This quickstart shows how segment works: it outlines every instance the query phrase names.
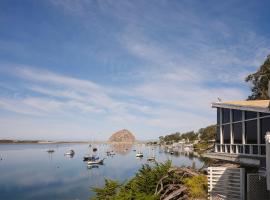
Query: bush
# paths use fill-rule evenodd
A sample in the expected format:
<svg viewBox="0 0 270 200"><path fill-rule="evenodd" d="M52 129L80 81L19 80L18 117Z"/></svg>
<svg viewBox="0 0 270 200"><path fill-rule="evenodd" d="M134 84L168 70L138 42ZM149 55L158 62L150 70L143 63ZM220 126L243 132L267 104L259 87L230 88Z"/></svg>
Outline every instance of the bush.
<svg viewBox="0 0 270 200"><path fill-rule="evenodd" d="M189 178L184 179L184 183L189 189L189 191L190 197L195 198L207 198L207 177L204 175L198 175L200 176L196 176Z"/></svg>

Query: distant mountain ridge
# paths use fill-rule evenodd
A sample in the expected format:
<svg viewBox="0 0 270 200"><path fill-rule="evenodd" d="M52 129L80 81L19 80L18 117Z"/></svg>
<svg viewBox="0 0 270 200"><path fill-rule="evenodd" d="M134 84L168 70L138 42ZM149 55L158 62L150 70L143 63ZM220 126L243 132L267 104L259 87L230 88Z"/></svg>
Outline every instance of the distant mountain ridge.
<svg viewBox="0 0 270 200"><path fill-rule="evenodd" d="M134 140L136 140L134 135L129 131L126 129L122 129L124 130L117 131L116 133L112 134L113 135L109 138L109 142L121 142L132 143L136 141Z"/></svg>

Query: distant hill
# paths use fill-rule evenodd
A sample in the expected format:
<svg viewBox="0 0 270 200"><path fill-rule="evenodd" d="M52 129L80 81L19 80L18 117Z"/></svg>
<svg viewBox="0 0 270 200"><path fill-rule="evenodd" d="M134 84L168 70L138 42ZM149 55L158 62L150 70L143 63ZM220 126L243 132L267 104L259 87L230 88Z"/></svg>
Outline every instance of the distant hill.
<svg viewBox="0 0 270 200"><path fill-rule="evenodd" d="M109 142L121 142L132 143L136 141L134 140L136 140L134 135L129 131L125 129L124 129L122 130L121 130L115 133L109 138Z"/></svg>

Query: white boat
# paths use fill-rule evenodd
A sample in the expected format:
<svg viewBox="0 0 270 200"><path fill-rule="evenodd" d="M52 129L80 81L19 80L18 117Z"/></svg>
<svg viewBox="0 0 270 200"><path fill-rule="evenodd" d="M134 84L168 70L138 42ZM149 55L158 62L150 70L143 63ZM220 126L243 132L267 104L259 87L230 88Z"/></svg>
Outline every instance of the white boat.
<svg viewBox="0 0 270 200"><path fill-rule="evenodd" d="M87 162L88 165L102 165L104 160L105 159L98 159L96 160L92 160Z"/></svg>
<svg viewBox="0 0 270 200"><path fill-rule="evenodd" d="M148 155L147 161L155 161L154 149L152 149L152 153L150 156L150 147L149 149L149 157Z"/></svg>
<svg viewBox="0 0 270 200"><path fill-rule="evenodd" d="M71 149L70 151L69 149L69 151L64 154L66 155L74 155L75 153L75 151Z"/></svg>
<svg viewBox="0 0 270 200"><path fill-rule="evenodd" d="M143 153L139 152L136 154L136 157L143 157Z"/></svg>

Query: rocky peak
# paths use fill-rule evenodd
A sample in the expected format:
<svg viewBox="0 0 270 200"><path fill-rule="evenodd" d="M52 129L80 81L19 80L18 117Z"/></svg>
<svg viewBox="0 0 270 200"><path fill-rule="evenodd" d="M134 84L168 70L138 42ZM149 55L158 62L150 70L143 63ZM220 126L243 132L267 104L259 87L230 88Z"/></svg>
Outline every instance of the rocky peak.
<svg viewBox="0 0 270 200"><path fill-rule="evenodd" d="M135 138L133 134L129 131L125 129L124 129L122 130L121 130L115 133L109 138L109 142L125 142L129 143L131 142L135 142Z"/></svg>

